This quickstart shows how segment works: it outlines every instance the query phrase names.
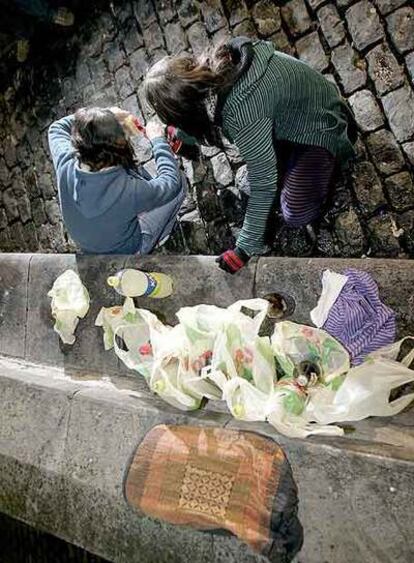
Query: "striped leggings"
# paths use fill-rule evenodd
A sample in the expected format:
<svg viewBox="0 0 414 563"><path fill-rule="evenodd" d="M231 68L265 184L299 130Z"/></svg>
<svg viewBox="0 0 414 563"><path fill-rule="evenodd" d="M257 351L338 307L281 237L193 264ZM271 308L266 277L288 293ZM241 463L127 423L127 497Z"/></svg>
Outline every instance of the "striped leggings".
<svg viewBox="0 0 414 563"><path fill-rule="evenodd" d="M282 162L288 162L282 174L282 187L280 199L282 213L286 223L292 227L302 227L317 219L321 213L322 207L327 197L335 167L335 158L324 148L315 146L299 145L290 145L289 152L284 146L281 151Z"/></svg>

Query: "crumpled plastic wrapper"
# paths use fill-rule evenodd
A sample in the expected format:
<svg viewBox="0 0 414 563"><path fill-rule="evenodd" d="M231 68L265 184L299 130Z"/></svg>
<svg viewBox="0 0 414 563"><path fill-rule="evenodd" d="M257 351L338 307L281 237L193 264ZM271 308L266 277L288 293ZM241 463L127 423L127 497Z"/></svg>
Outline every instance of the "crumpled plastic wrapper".
<svg viewBox="0 0 414 563"><path fill-rule="evenodd" d="M48 296L52 298L51 307L52 311L52 315L55 320L54 329L58 334L64 344L73 345L76 339L74 334L80 318L84 318L89 310L90 301L89 294L86 288L82 283L77 273L72 270L67 270L57 278L54 283L52 289L48 292Z"/></svg>

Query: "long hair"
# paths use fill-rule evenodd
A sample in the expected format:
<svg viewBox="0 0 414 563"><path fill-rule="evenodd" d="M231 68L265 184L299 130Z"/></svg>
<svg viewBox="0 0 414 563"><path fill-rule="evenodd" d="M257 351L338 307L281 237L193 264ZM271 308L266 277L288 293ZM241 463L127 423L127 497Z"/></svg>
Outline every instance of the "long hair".
<svg viewBox="0 0 414 563"><path fill-rule="evenodd" d="M233 62L229 48L224 44L198 57L191 55L167 56L160 60L150 69L145 78L143 88L146 99L161 120L165 123L179 128L197 139L201 144L214 145L222 145L219 130L207 110L207 103L210 96L219 93L233 84L237 77L237 67Z"/></svg>
<svg viewBox="0 0 414 563"><path fill-rule="evenodd" d="M121 125L115 116L110 110L105 108L92 107L90 108L82 108L76 111L72 132L72 142L78 154L79 160L90 167L92 171L98 171L104 168L120 165L127 169L134 169L136 165L134 158L134 151Z"/></svg>

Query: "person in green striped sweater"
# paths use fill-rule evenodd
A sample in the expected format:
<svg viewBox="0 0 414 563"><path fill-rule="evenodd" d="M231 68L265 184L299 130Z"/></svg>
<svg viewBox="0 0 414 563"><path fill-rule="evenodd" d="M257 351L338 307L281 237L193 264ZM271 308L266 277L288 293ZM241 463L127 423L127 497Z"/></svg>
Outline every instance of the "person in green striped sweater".
<svg viewBox="0 0 414 563"><path fill-rule="evenodd" d="M233 274L245 265L251 256L266 253L265 235L270 213L280 186L280 203L285 222L294 227L304 227L314 224L319 218L331 184L336 163L346 163L354 156L355 126L351 112L336 87L323 76L303 62L276 50L271 42L238 37L198 58L193 55L181 55L163 58L150 69L144 81L144 90L147 100L164 123L172 124L202 144L222 146L222 134L237 146L247 166L250 194L244 222L235 247L223 253L217 260L221 268Z"/></svg>

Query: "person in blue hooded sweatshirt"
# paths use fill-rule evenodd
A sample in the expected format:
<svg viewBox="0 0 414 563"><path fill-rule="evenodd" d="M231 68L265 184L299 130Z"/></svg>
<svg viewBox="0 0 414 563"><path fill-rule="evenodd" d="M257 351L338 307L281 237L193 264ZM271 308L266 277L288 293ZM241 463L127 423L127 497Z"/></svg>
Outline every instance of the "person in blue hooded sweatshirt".
<svg viewBox="0 0 414 563"><path fill-rule="evenodd" d="M185 197L186 187L185 179L179 171L177 161L166 139L165 127L156 121L148 122L146 133L152 144L157 173L154 178L141 166L136 163L130 136L139 132L132 126L131 114L117 108L95 108L81 108L74 114L54 122L49 129L49 145L57 178L60 207L66 229L84 254L148 254L168 237L175 223L178 212Z"/></svg>

